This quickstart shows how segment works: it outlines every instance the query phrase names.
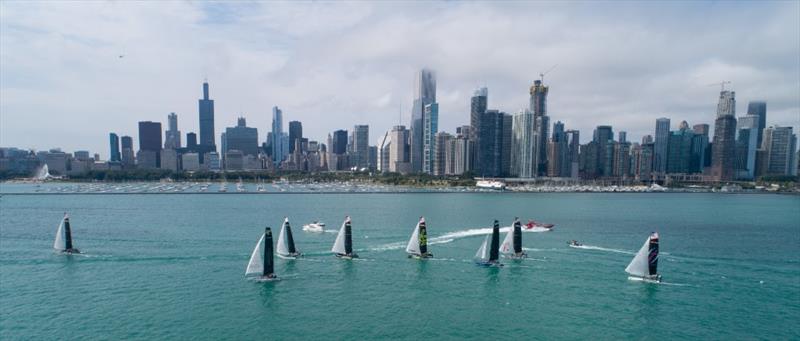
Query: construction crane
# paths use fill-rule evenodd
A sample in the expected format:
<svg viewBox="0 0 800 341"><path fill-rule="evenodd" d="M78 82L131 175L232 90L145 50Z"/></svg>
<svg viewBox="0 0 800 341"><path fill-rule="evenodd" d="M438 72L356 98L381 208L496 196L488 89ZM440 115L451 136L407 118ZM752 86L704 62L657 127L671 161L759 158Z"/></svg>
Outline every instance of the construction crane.
<svg viewBox="0 0 800 341"><path fill-rule="evenodd" d="M719 86L721 87L721 91L724 91L725 89L725 84L731 84L731 81L721 81L721 82L709 84L708 86Z"/></svg>
<svg viewBox="0 0 800 341"><path fill-rule="evenodd" d="M544 76L546 75L555 69L558 65L559 64L556 64L551 67L551 68L546 71L539 74L540 76L541 82L544 83Z"/></svg>

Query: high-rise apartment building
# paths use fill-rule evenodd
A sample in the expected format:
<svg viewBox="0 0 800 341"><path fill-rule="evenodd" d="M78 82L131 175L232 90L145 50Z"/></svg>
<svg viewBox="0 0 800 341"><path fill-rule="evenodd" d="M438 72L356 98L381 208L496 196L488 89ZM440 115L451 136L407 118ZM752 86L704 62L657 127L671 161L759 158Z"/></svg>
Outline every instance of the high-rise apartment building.
<svg viewBox="0 0 800 341"><path fill-rule="evenodd" d="M454 138L451 134L444 132L440 132L435 135L435 143L433 163L433 175L439 176L443 176L447 174L447 169L454 167L448 165L448 161L455 161L453 156L448 156L452 151L452 146L451 144Z"/></svg>
<svg viewBox="0 0 800 341"><path fill-rule="evenodd" d="M436 144L435 136L438 131L438 103L433 103L425 105L424 109L423 124L423 167L422 171L429 174L433 174L433 164L435 157L435 142Z"/></svg>
<svg viewBox="0 0 800 341"><path fill-rule="evenodd" d="M354 125L352 136L353 141L351 153L352 157L351 166L355 166L360 169L369 167L369 125Z"/></svg>
<svg viewBox="0 0 800 341"><path fill-rule="evenodd" d="M670 118L658 118L656 121L656 132L654 144L653 166L652 168L653 172L660 173L665 173L667 169L668 153L668 147L670 132Z"/></svg>
<svg viewBox="0 0 800 341"><path fill-rule="evenodd" d="M393 127L389 134L391 142L389 149L389 171L405 174L411 172L410 153L409 141L410 137L410 132L405 126L399 125L394 127Z"/></svg>
<svg viewBox="0 0 800 341"><path fill-rule="evenodd" d="M544 85L541 80L536 80L530 90L530 110L533 114L536 134L536 144L535 148L536 162L536 175L544 175L547 171L547 150L549 131L549 117L547 114L547 96L549 91L549 87Z"/></svg>
<svg viewBox="0 0 800 341"><path fill-rule="evenodd" d="M727 181L734 180L735 176L735 161L736 151L735 139L736 131L735 104L735 92L724 90L720 92L712 146L712 177L718 181Z"/></svg>
<svg viewBox="0 0 800 341"><path fill-rule="evenodd" d="M276 166L280 164L285 158L283 142L283 119L282 110L275 105L272 110L272 123L271 127L272 139L271 143L272 151L271 156L272 154L273 161Z"/></svg>
<svg viewBox="0 0 800 341"><path fill-rule="evenodd" d="M470 125L469 134L464 136L465 137L472 141L473 149L472 163L471 167L476 173L480 173L480 146L482 145L480 140L481 132L481 124L483 115L486 113L488 101L488 90L486 87L482 87L475 90L471 98L470 117Z"/></svg>
<svg viewBox="0 0 800 341"><path fill-rule="evenodd" d="M511 166L510 175L522 178L531 178L536 176L536 158L535 149L538 136L535 131L535 122L533 114L530 110L522 109L513 118L512 129Z"/></svg>
<svg viewBox="0 0 800 341"><path fill-rule="evenodd" d="M793 134L792 127L787 127L773 126L764 130L764 137L763 144L766 151L766 157L764 175L775 175L780 176L793 175L797 175L797 162L795 159L796 153L797 137Z"/></svg>

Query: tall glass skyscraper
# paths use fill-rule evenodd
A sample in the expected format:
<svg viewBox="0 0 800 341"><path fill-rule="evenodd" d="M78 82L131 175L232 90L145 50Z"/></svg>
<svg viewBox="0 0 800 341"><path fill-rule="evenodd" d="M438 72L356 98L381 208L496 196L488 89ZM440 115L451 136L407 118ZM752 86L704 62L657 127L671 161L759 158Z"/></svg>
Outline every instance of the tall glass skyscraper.
<svg viewBox="0 0 800 341"><path fill-rule="evenodd" d="M748 105L747 115L753 115L758 117L758 125L754 128L757 132L757 140L758 148L764 148L762 145L763 135L763 131L766 127L766 117L767 103L764 101L750 101Z"/></svg>
<svg viewBox="0 0 800 341"><path fill-rule="evenodd" d="M290 121L288 126L289 132L289 154L293 153L295 149L295 144L303 138L302 123L298 121Z"/></svg>
<svg viewBox="0 0 800 341"><path fill-rule="evenodd" d="M513 117L512 132L511 175L522 178L531 178L536 176L536 156L535 151L537 134L534 129L534 117L531 111L527 110L521 110Z"/></svg>
<svg viewBox="0 0 800 341"><path fill-rule="evenodd" d="M369 125L355 125L352 134L353 141L352 152L354 158L353 165L359 168L365 168L369 167Z"/></svg>
<svg viewBox="0 0 800 341"><path fill-rule="evenodd" d="M114 133L110 133L109 136L110 148L110 152L109 161L116 162L122 161L121 160L121 156L120 151L119 140L118 135Z"/></svg>
<svg viewBox="0 0 800 341"><path fill-rule="evenodd" d="M415 85L415 96L412 108L411 127L411 139L410 143L412 172L422 172L425 152L425 116L426 106L436 102L436 79L434 71L426 68L421 70L417 75ZM430 118L428 121L438 126L438 116L435 124ZM438 114L438 107L436 113Z"/></svg>
<svg viewBox="0 0 800 341"><path fill-rule="evenodd" d="M209 98L209 84L205 81L203 84L203 98L199 100L199 131L200 139L199 144L203 152L207 152L216 151L214 127L214 101Z"/></svg>
<svg viewBox="0 0 800 341"><path fill-rule="evenodd" d="M282 135L283 136L282 124L283 120L282 114L282 110L275 106L274 105L272 112L272 151L273 161L275 165L279 165L284 158L283 152L284 148Z"/></svg>
<svg viewBox="0 0 800 341"><path fill-rule="evenodd" d="M547 116L547 95L549 91L549 87L544 85L541 80L536 80L530 90L530 110L534 116L535 130L537 134L536 152L536 171L537 175L542 175L546 173L547 169L547 150L549 131L549 116Z"/></svg>
<svg viewBox="0 0 800 341"><path fill-rule="evenodd" d="M656 121L656 132L653 151L653 164L652 168L653 172L661 173L665 173L667 168L668 154L668 146L670 135L670 118L658 118Z"/></svg>
<svg viewBox="0 0 800 341"><path fill-rule="evenodd" d="M470 122L470 126L468 138L473 144L470 168L478 174L481 173L480 168L481 162L479 158L481 155L480 149L482 144L480 140L482 116L487 111L488 95L488 90L485 86L480 88L476 89L471 99Z"/></svg>
<svg viewBox="0 0 800 341"><path fill-rule="evenodd" d="M434 102L425 106L423 118L423 172L430 174L434 174L435 150L436 141L435 136L438 131L438 103Z"/></svg>

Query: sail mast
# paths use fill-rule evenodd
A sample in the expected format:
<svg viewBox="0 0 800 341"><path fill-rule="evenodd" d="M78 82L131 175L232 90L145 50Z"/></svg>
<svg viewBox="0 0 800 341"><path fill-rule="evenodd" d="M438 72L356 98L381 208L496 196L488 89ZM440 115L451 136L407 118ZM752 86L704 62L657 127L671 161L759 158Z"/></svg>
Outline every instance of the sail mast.
<svg viewBox="0 0 800 341"><path fill-rule="evenodd" d="M265 244L263 258L264 256L263 269L263 276L268 276L274 273L273 245L272 233L270 227L265 227L265 236L264 240Z"/></svg>
<svg viewBox="0 0 800 341"><path fill-rule="evenodd" d="M419 224L418 240L419 242L419 251L421 255L423 255L427 253L427 239L426 224L424 218L421 217Z"/></svg>
<svg viewBox="0 0 800 341"><path fill-rule="evenodd" d="M489 256L489 261L497 261L499 258L499 221L494 219L494 225L493 225L490 249Z"/></svg>

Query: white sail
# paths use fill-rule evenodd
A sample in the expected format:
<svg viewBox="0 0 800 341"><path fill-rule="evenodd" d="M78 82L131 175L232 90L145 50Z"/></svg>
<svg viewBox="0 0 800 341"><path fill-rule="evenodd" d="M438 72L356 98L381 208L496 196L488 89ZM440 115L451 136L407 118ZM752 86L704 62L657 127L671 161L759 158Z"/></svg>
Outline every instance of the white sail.
<svg viewBox="0 0 800 341"><path fill-rule="evenodd" d="M286 231L286 223L284 223L279 233L278 239L277 240L276 253L283 256L287 256L289 255L288 244L287 238L285 237Z"/></svg>
<svg viewBox="0 0 800 341"><path fill-rule="evenodd" d="M54 243L53 248L58 250L62 250L62 251L66 249L66 243L64 235L64 220L67 218L65 217L61 222L57 230Z"/></svg>
<svg viewBox="0 0 800 341"><path fill-rule="evenodd" d="M344 221L339 231L336 239L331 251L337 254L344 254L346 253L345 246L345 227L347 220Z"/></svg>
<svg viewBox="0 0 800 341"><path fill-rule="evenodd" d="M500 246L500 252L507 254L513 253L513 238L514 228L512 227L508 232L504 240Z"/></svg>
<svg viewBox="0 0 800 341"><path fill-rule="evenodd" d="M487 235L484 240L481 246L478 250L475 256L476 259L485 260L489 258L488 254L488 250L487 246L489 241L489 236Z"/></svg>
<svg viewBox="0 0 800 341"><path fill-rule="evenodd" d="M406 252L413 255L419 255L421 254L419 244L419 223L418 223L415 228L413 232L406 248Z"/></svg>
<svg viewBox="0 0 800 341"><path fill-rule="evenodd" d="M245 275L257 274L261 274L263 271L263 256L264 240L265 236L263 233L254 249L247 266Z"/></svg>
<svg viewBox="0 0 800 341"><path fill-rule="evenodd" d="M649 275L649 269L648 258L650 237L648 237L642 247L638 252L630 263L625 270L629 274L637 276L645 276Z"/></svg>

